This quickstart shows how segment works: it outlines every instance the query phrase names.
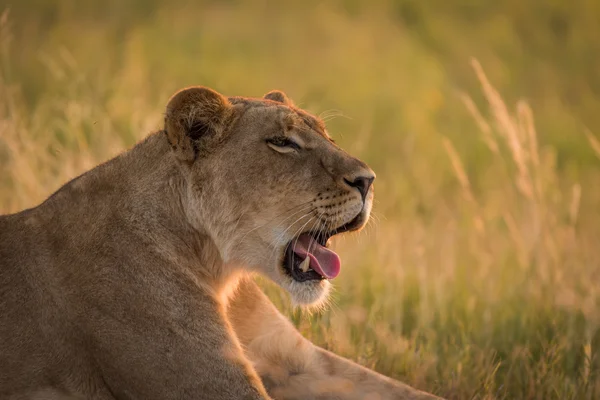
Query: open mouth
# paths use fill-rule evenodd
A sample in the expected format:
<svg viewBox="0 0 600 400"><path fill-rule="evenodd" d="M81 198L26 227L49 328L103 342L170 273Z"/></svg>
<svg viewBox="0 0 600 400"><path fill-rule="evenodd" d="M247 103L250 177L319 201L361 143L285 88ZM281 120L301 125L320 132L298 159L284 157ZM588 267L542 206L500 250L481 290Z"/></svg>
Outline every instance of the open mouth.
<svg viewBox="0 0 600 400"><path fill-rule="evenodd" d="M335 235L345 232L357 229L361 224L361 214L355 218L355 219L331 232L314 234L309 232L303 233L291 240L287 246L284 254L283 267L287 274L297 281L302 282L316 280L333 279L339 274L341 267L341 262L339 257L335 252L328 248L329 239Z"/></svg>

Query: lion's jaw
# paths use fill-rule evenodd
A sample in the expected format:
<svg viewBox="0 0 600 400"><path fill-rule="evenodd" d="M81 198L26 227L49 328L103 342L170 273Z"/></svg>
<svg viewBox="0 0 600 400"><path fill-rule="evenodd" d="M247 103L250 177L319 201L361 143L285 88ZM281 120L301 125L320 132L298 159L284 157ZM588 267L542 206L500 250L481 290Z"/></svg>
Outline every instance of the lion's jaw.
<svg viewBox="0 0 600 400"><path fill-rule="evenodd" d="M286 101L228 98L203 88L192 88L179 93L170 101L167 111L165 128L174 152L181 160L188 181L187 200L188 215L208 232L219 250L224 263L259 272L268 277L291 294L293 301L299 304L315 304L323 301L329 292L330 282L339 272L339 257L326 247L330 237L341 232L357 230L366 224L371 210L373 195L371 183L375 175L365 164L344 152L330 140L321 121Z"/></svg>

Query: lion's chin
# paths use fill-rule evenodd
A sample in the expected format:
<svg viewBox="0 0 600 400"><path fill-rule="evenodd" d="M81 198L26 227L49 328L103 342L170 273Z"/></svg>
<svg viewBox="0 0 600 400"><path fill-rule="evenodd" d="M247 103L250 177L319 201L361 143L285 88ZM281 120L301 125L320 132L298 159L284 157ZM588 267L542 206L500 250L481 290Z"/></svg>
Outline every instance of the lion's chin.
<svg viewBox="0 0 600 400"><path fill-rule="evenodd" d="M326 304L331 288L331 283L327 280L314 280L302 282L295 281L294 279L287 278L285 281L279 284L290 294L291 299L295 306L299 306L311 308L321 308Z"/></svg>
<svg viewBox="0 0 600 400"><path fill-rule="evenodd" d="M268 279L284 290L289 293L293 305L311 309L318 309L326 306L332 286L328 279L319 279L302 281L298 281L285 272L279 263L271 268L264 268L268 263L262 262L260 263L254 263L255 267L251 269L251 272L257 273ZM253 265L251 262L245 265Z"/></svg>

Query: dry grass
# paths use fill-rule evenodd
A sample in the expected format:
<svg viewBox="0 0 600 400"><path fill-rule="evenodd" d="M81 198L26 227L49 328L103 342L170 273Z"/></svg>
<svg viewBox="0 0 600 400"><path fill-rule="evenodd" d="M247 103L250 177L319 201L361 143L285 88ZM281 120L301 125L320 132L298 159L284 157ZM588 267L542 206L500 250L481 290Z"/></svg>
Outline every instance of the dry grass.
<svg viewBox="0 0 600 400"><path fill-rule="evenodd" d="M600 238L600 163L577 164L578 153L566 153L537 129L533 111L526 101L507 104L477 61L471 64L482 91L456 94L450 78L434 57L377 7L349 17L332 6L320 6L314 10L279 7L265 9L242 1L237 6L205 4L201 11L174 7L158 7L150 19L137 21L123 34L118 18L104 16L84 22L71 18L66 10L59 25L41 29L39 21L22 20L16 27L5 12L0 29L0 213L12 212L37 204L67 180L119 152L160 125L162 107L171 92L188 84L207 84L229 94L259 95L275 87L287 90L300 105L328 116L330 129L344 147L366 159L378 172L376 218L363 234L341 238L336 245L345 262L331 309L316 316L290 309L284 294L265 282L270 295L311 340L384 373L451 399L587 399L600 398L599 318ZM584 152L600 155L600 144L592 131L573 132L589 142ZM556 122L568 111L541 108L544 126Z"/></svg>

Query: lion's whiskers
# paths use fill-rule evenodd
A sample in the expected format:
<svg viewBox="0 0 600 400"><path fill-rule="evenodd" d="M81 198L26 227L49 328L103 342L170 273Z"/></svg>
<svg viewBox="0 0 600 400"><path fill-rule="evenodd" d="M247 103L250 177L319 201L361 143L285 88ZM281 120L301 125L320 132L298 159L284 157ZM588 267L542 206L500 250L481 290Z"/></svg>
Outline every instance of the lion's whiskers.
<svg viewBox="0 0 600 400"><path fill-rule="evenodd" d="M311 217L299 230L298 229L292 237L296 237L295 242L292 247L295 247L299 238L298 234L299 235L300 235L305 227L316 217L312 216Z"/></svg>
<svg viewBox="0 0 600 400"><path fill-rule="evenodd" d="M307 212L293 222L287 227L286 227L284 231L278 235L277 234L276 242L281 242L283 241L288 230L294 226L295 224L308 216L310 216L310 212ZM271 253L269 256L268 260L274 259L274 261L276 261L275 256L275 252L276 252L278 248L275 244L274 246L273 244Z"/></svg>
<svg viewBox="0 0 600 400"><path fill-rule="evenodd" d="M265 226L271 222L275 219L288 212L292 211L297 208L300 208L293 213L287 216L282 222L292 217L297 214L310 208L313 201L311 200L296 206L290 209L276 215L271 218L264 223L251 229L245 233L239 241L241 242L247 235Z"/></svg>
<svg viewBox="0 0 600 400"><path fill-rule="evenodd" d="M316 217L319 222L322 222L318 225L317 225L310 230L309 234L311 234L312 235L314 230L316 229L315 236L317 238L322 234L326 233L329 229L325 230L323 228L323 220L321 217L325 214L322 212L318 209L317 209L315 210L318 214ZM312 242L307 250L309 254L310 253Z"/></svg>

